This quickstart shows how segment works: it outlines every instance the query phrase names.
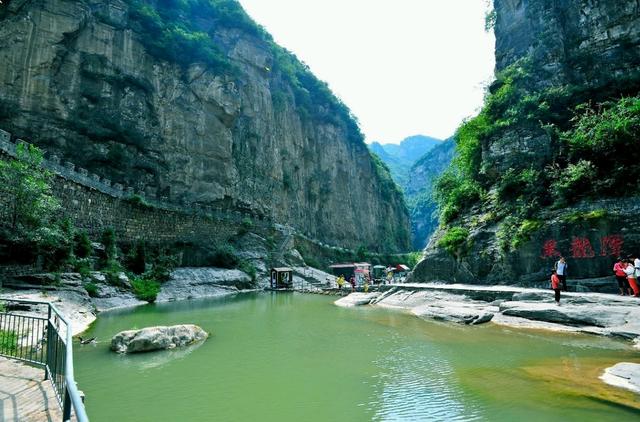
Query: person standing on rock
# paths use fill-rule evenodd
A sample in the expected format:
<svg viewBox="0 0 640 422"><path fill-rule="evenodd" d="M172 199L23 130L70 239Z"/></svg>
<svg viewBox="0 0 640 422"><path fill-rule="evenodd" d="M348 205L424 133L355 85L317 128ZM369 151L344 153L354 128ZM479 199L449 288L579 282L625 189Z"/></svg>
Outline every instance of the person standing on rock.
<svg viewBox="0 0 640 422"><path fill-rule="evenodd" d="M637 271L634 264L634 261L630 259L625 269L624 269L627 279L629 294L639 298L640 295L640 291L638 287L636 275Z"/></svg>
<svg viewBox="0 0 640 422"><path fill-rule="evenodd" d="M619 286L620 291L620 295L626 295L628 287L627 282L627 275L625 271L626 264L623 262L622 258L619 257L614 265L613 270L614 273Z"/></svg>
<svg viewBox="0 0 640 422"><path fill-rule="evenodd" d="M555 269L552 271L551 280L551 286L554 291L555 295L555 301L558 306L560 305L561 285L560 279Z"/></svg>
<svg viewBox="0 0 640 422"><path fill-rule="evenodd" d="M566 262L565 258L561 256L559 260L555 263L555 267L556 273L561 283L561 287L563 291L567 291L566 277L567 273L568 264Z"/></svg>

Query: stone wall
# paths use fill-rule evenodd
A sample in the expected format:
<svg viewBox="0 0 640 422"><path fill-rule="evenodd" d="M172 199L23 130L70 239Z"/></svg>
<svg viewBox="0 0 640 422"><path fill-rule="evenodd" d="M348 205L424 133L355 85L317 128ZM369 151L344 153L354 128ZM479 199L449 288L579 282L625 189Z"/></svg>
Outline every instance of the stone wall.
<svg viewBox="0 0 640 422"><path fill-rule="evenodd" d="M157 196L152 189L136 189L118 184L76 167L73 163L62 162L53 154L43 160L43 166L55 175L52 186L54 194L61 200L65 214L71 217L76 228L87 231L94 238L98 236L108 227L113 227L119 240L126 242L142 240L148 243L170 244L180 242L209 245L226 242L229 237L237 233L240 225L246 220L252 220L254 231L265 234L273 229L294 234L308 242L323 247L340 249L348 253L352 250L331 246L292 227L278 223L265 216L243 211L202 206L195 204L186 205L171 203L165 198ZM0 159L11 159L16 156L17 143L28 143L20 139L12 139L12 134L0 129ZM134 202L132 198L139 199L142 204Z"/></svg>

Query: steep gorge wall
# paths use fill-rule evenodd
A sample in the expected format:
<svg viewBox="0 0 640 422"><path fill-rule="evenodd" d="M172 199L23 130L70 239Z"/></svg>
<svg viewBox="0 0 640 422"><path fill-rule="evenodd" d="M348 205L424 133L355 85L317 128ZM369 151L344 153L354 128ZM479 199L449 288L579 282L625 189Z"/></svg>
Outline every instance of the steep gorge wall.
<svg viewBox="0 0 640 422"><path fill-rule="evenodd" d="M447 231L442 228L434 235L412 277L413 281L439 280L449 282L546 285L551 267L560 254L568 258L571 278L584 279L610 276L613 262L617 256L640 252L640 201L635 190L632 198L602 199L586 199L563 208L540 206L536 209L531 233L517 242L514 250L505 250L500 244L509 243L519 234L514 230L504 230L505 220L495 220L503 212L496 201L484 200L469 208L452 223L468 231L468 236L455 250L447 251L437 244ZM531 93L558 88L572 94L550 107L565 120L554 122L565 129L573 116L570 107L582 102L598 102L640 92L640 2L633 0L495 0L496 71L501 72L517 63L526 63ZM543 172L567 157L558 139L550 134L541 123L527 122L523 119L481 142L480 171L485 180L497 180L511 169L529 167ZM495 199L499 187L494 184L487 187L486 196ZM501 87L494 84L490 89L493 94Z"/></svg>
<svg viewBox="0 0 640 422"><path fill-rule="evenodd" d="M274 68L276 59L267 41L241 29L215 26L202 16L202 22L235 70L234 75L196 63L173 64L149 54L142 40L152 35L137 31L131 21L130 2L118 0L13 0L0 7L0 126L97 175L179 204L193 204L249 211L294 226L301 232L332 244L353 247L363 244L374 250L406 250L409 246L409 226L406 208L400 195L386 189L363 141L349 131L352 121L319 118L303 111L289 82Z"/></svg>

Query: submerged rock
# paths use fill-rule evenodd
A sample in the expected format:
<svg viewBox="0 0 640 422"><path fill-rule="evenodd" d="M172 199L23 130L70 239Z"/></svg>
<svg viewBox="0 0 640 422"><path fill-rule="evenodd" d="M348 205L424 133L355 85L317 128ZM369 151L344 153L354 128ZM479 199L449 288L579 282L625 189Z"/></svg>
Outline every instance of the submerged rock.
<svg viewBox="0 0 640 422"><path fill-rule="evenodd" d="M604 373L600 378L606 383L615 386L627 389L640 394L640 364L634 363L622 362L606 369Z"/></svg>
<svg viewBox="0 0 640 422"><path fill-rule="evenodd" d="M204 340L208 337L208 333L198 326L192 324L149 327L138 330L133 330L123 331L115 335L111 341L111 350L120 353L133 353L169 349L185 346Z"/></svg>

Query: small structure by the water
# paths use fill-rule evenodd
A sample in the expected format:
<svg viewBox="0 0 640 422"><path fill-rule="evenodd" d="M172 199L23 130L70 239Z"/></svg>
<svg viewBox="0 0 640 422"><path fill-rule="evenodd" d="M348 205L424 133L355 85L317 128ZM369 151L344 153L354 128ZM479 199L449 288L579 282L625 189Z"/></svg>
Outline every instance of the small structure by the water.
<svg viewBox="0 0 640 422"><path fill-rule="evenodd" d="M372 275L373 279L377 282L384 280L386 276L386 269L387 267L383 265L374 265L373 268Z"/></svg>
<svg viewBox="0 0 640 422"><path fill-rule="evenodd" d="M280 267L278 268L272 268L270 274L270 287L273 289L289 289L293 288L293 269L286 267Z"/></svg>

